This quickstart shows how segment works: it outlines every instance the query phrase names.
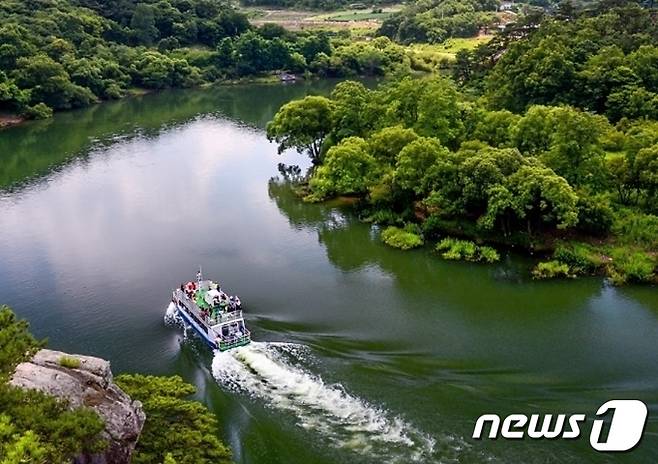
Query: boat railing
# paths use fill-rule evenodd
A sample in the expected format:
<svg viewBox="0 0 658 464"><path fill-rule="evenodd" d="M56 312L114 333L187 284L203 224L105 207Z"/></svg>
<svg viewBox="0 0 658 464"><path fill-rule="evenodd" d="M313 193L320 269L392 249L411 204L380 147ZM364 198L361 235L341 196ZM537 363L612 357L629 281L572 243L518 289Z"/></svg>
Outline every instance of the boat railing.
<svg viewBox="0 0 658 464"><path fill-rule="evenodd" d="M221 351L245 345L251 343L251 335L249 330L245 329L245 330L241 335L223 336L219 336L217 340Z"/></svg>
<svg viewBox="0 0 658 464"><path fill-rule="evenodd" d="M224 312L220 313L214 317L209 321L213 329L219 330L220 326L226 323L239 321L243 319L242 310L236 310L229 312Z"/></svg>
<svg viewBox="0 0 658 464"><path fill-rule="evenodd" d="M233 310L235 311L223 312L216 317L217 323L224 323L228 322L237 321L243 319L242 310Z"/></svg>

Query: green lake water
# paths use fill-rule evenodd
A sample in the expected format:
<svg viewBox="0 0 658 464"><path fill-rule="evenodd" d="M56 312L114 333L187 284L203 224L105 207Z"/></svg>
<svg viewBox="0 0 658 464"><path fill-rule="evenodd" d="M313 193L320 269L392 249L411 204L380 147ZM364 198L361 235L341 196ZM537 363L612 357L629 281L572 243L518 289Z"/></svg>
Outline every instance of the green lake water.
<svg viewBox="0 0 658 464"><path fill-rule="evenodd" d="M278 177L277 162L308 165L305 158L291 151L279 157L264 135L264 126L283 103L306 94L327 94L335 83L324 81L308 84L230 87L160 93L101 105L0 131L0 303L10 304L39 337L47 337L51 348L109 358L114 371L180 375L198 387L198 397L220 416L220 436L232 447L236 462L243 464L428 463L658 463L658 292L655 287L612 288L599 279L535 282L527 277L529 260L506 254L496 266L444 262L428 249L402 252L381 245L376 228L358 222L347 208L338 204L304 205ZM471 440L475 419L483 413L586 413L591 418L602 402L632 397L645 401L651 410L643 442L631 453L601 454L589 448L589 423L578 441ZM239 351L216 355L192 338L184 341L181 329L163 322L172 287L192 278L201 264L206 277L219 280L224 288L241 296L255 344Z"/></svg>

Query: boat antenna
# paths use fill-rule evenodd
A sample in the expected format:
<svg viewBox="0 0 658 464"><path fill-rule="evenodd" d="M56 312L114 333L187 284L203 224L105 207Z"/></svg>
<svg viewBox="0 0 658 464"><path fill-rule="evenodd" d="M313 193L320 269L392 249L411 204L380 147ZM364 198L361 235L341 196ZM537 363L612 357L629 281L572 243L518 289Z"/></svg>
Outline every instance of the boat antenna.
<svg viewBox="0 0 658 464"><path fill-rule="evenodd" d="M200 283L202 279L202 270L201 266L199 266L199 270L197 274L197 281L200 285Z"/></svg>

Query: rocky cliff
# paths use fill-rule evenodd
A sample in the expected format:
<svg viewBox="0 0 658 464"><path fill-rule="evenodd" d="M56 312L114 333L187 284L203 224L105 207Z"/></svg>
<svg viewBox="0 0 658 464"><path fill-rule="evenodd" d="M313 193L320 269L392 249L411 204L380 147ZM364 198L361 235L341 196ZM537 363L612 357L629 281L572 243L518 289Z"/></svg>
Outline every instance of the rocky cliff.
<svg viewBox="0 0 658 464"><path fill-rule="evenodd" d="M76 460L76 464L129 464L145 420L145 416L140 401L134 401L114 383L109 361L93 357L74 355L45 349L38 352L31 361L19 364L11 380L12 384L23 388L36 389L48 394L67 400L72 408L86 406L96 411L105 423L104 434L109 443L107 450L102 454L91 456L79 456Z"/></svg>

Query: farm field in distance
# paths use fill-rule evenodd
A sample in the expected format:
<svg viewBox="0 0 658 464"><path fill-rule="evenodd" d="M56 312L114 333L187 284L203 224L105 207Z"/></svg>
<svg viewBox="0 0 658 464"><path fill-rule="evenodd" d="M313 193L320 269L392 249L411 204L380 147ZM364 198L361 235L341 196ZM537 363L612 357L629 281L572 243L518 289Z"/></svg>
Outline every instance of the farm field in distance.
<svg viewBox="0 0 658 464"><path fill-rule="evenodd" d="M389 5L375 10L371 7L363 9L344 9L322 12L305 10L265 8L257 7L245 7L241 9L249 18L251 24L258 26L267 23L275 23L292 30L315 29L330 29L373 30L379 27L381 22L396 12L402 10L402 5Z"/></svg>

